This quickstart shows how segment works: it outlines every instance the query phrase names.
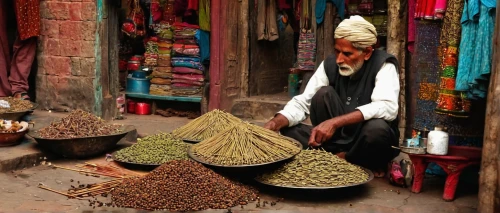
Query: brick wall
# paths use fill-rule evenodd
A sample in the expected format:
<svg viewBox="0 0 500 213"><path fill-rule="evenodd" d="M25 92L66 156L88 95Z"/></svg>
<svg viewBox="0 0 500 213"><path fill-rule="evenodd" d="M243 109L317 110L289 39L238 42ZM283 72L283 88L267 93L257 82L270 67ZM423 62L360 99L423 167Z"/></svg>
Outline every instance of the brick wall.
<svg viewBox="0 0 500 213"><path fill-rule="evenodd" d="M95 65L96 67L96 49L95 45L96 35L96 4L95 0L41 0L40 10L41 18L41 35L39 39L37 56L38 64L38 68L36 85L37 101L42 109L74 109L78 108L89 111L94 111L95 102L95 85L94 81L96 76Z"/></svg>

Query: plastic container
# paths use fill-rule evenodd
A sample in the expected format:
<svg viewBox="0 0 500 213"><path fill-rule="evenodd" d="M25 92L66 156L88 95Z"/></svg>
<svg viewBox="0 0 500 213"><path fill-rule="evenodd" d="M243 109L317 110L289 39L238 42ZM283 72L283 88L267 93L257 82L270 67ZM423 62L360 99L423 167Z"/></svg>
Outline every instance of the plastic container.
<svg viewBox="0 0 500 213"><path fill-rule="evenodd" d="M135 114L140 115L147 115L151 114L151 105L147 103L139 102L135 104Z"/></svg>
<svg viewBox="0 0 500 213"><path fill-rule="evenodd" d="M150 83L150 79L148 78L134 78L130 76L130 77L127 78L127 83L126 92L131 93L149 94Z"/></svg>
<svg viewBox="0 0 500 213"><path fill-rule="evenodd" d="M135 113L136 103L134 101L130 100L128 100L127 105L127 109L128 113Z"/></svg>
<svg viewBox="0 0 500 213"><path fill-rule="evenodd" d="M448 154L448 150L449 136L447 132L443 131L443 127L435 127L435 129L434 130L429 132L427 139L427 153L435 155L446 155Z"/></svg>

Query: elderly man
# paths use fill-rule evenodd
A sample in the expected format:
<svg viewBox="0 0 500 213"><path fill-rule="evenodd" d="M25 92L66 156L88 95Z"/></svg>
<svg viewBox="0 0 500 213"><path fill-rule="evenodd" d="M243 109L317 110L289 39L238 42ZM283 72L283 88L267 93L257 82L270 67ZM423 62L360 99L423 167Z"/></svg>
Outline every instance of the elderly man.
<svg viewBox="0 0 500 213"><path fill-rule="evenodd" d="M395 57L383 51L374 50L372 46L377 42L377 34L374 26L359 16L350 16L352 17L341 22L335 31L335 54L328 57L322 62L308 83L303 94L294 97L273 119L266 123L265 127L275 131L280 131L284 135L298 140L306 147L321 147L328 151L335 153L350 162L369 168L375 171L376 176L383 176L388 163L397 153L390 147L398 144L399 132L397 125L399 87L398 62ZM306 119L308 113L314 127L299 123Z"/></svg>

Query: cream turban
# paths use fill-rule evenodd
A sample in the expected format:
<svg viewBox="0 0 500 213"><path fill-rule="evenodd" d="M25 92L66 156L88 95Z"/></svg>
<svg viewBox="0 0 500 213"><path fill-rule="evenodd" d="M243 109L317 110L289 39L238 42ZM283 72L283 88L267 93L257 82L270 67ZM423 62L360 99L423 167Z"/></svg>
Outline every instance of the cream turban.
<svg viewBox="0 0 500 213"><path fill-rule="evenodd" d="M348 19L344 19L338 26L335 31L335 39L342 38L347 40L353 43L356 43L356 46L363 47L367 47L376 44L377 40L377 35L376 28L371 23L367 21L362 17L355 15L357 16L352 16Z"/></svg>

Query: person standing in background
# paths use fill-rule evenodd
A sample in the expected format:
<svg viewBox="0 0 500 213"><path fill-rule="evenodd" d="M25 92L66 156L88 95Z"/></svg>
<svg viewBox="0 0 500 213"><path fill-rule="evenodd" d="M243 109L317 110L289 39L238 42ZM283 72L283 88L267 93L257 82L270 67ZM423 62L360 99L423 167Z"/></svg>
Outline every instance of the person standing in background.
<svg viewBox="0 0 500 213"><path fill-rule="evenodd" d="M27 92L29 88L28 79L33 62L36 54L37 38L40 33L40 17L39 0L16 0L10 1L0 0L0 97L14 96L14 98L29 100ZM12 55L10 48L7 33L7 20L9 10L15 12L17 27L16 39L13 46Z"/></svg>

